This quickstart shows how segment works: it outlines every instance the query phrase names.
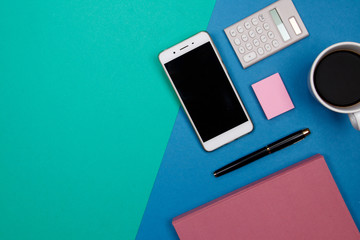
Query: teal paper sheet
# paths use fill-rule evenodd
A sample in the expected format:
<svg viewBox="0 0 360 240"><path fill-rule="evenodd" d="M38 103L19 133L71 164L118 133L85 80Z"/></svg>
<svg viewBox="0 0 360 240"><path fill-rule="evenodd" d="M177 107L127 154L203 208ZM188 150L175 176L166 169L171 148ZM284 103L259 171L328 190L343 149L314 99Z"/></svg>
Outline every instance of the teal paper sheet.
<svg viewBox="0 0 360 240"><path fill-rule="evenodd" d="M166 80L157 56L160 51L202 30L206 29L215 1L181 1L107 0L103 1L85 0L65 1L61 0L47 1L39 0L33 1L3 0L0 5L0 233L0 240L53 239L134 239L179 108L178 102L170 85Z"/></svg>

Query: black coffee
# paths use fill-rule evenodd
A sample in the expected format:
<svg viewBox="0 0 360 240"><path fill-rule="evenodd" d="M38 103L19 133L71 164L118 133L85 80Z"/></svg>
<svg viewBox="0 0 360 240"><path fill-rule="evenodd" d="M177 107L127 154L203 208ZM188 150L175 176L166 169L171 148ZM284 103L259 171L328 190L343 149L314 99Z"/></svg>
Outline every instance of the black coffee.
<svg viewBox="0 0 360 240"><path fill-rule="evenodd" d="M334 52L328 55L321 60L315 70L314 81L316 90L323 100L333 105L344 107L350 106L360 102L360 55L350 51L343 50Z"/></svg>

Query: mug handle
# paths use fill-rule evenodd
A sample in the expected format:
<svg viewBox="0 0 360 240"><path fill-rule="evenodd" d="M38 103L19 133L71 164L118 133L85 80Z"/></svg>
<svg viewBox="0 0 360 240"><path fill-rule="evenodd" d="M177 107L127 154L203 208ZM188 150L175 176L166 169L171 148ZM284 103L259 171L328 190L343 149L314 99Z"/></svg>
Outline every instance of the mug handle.
<svg viewBox="0 0 360 240"><path fill-rule="evenodd" d="M355 113L348 114L350 121L352 125L355 129L360 131L360 110L359 112L355 112Z"/></svg>

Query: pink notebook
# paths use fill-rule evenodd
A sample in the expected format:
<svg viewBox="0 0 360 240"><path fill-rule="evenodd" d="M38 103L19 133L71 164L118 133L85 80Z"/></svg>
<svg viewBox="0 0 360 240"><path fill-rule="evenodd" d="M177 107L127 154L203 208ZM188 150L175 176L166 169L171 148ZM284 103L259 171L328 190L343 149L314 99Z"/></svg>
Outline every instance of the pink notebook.
<svg viewBox="0 0 360 240"><path fill-rule="evenodd" d="M351 240L360 239L360 234L345 204L322 155L318 154L310 158L293 165L278 172L219 198L173 219L173 224L181 240L209 240L213 239L220 240L258 240L283 240L299 240Z"/></svg>

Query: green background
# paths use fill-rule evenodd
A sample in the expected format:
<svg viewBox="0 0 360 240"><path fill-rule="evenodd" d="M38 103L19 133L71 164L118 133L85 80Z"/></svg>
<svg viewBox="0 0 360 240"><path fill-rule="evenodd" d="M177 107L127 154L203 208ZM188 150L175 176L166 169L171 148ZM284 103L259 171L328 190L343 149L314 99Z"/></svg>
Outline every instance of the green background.
<svg viewBox="0 0 360 240"><path fill-rule="evenodd" d="M30 1L2 0L0 4L0 222L0 239L134 239L178 110L178 103L156 57L160 51L206 28L215 0L207 1L148 1L136 0L110 1L78 0Z"/></svg>

